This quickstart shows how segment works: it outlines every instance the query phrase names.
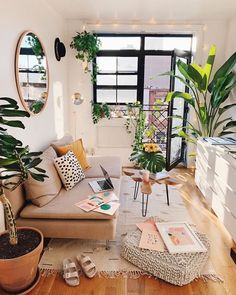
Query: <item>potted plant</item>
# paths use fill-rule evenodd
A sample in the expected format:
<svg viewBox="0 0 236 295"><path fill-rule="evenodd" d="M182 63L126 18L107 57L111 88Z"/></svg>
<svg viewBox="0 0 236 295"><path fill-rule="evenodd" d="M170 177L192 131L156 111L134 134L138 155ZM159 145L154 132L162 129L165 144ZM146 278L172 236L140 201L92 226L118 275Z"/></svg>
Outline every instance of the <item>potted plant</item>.
<svg viewBox="0 0 236 295"><path fill-rule="evenodd" d="M77 59L81 60L83 64L83 68L85 73L90 73L92 82L96 81L96 75L98 70L97 65L93 62L96 57L100 47L101 43L97 36L90 32L84 31L80 33L78 32L77 31L77 35L72 38L72 43L71 41L70 47L76 50L77 51L76 56ZM90 69L89 64L92 63L92 67Z"/></svg>
<svg viewBox="0 0 236 295"><path fill-rule="evenodd" d="M161 150L157 143L145 143L142 145L142 149L136 150L133 151L130 157L130 161L135 161L139 166L142 169L149 170L151 173L156 174L157 172L161 172L165 167L166 166L166 162Z"/></svg>
<svg viewBox="0 0 236 295"><path fill-rule="evenodd" d="M34 280L36 275L40 254L43 248L43 237L41 232L36 229L27 227L17 228L12 210L11 205L4 193L5 190L13 191L27 179L29 174L35 179L42 182L46 176L44 170L38 167L41 161L40 156L42 152L30 152L28 146L23 146L22 142L17 139L8 133L6 128L7 126L19 128L25 128L23 124L20 120L10 120L7 118L16 117L30 117L29 113L18 109L17 103L14 99L5 97L0 97L0 148L1 152L0 159L0 200L3 204L5 215L7 231L0 235L0 284L3 289L9 292L17 293L28 288Z"/></svg>
<svg viewBox="0 0 236 295"><path fill-rule="evenodd" d="M108 119L112 118L111 117L111 114L109 106L105 103L100 104L92 102L92 115L93 123L96 124L97 124L99 120L106 117Z"/></svg>
<svg viewBox="0 0 236 295"><path fill-rule="evenodd" d="M176 91L167 93L166 101L169 102L177 97L184 99L196 114L197 126L195 126L189 121L187 126L183 127L179 126L175 127L176 132L172 137L181 137L196 144L197 138L202 137L221 136L230 134L236 132L231 128L236 127L236 121L233 120L231 116L223 117L229 109L236 106L236 103L225 104L228 100L232 90L236 85L236 74L233 69L236 63L236 52L218 69L212 79L211 78L212 69L214 62L216 51L216 47L212 45L206 64L204 68L194 63L188 65L178 59L177 66L182 76L176 75L172 72L163 74L172 76L181 81L190 91L190 93ZM181 116L172 116L176 118L183 119Z"/></svg>

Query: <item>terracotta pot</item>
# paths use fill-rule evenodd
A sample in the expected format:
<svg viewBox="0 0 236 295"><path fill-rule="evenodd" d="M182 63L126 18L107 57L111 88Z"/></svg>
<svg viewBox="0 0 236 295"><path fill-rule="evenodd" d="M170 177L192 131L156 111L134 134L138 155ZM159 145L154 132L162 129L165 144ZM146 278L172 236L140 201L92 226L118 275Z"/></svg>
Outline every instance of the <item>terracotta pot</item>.
<svg viewBox="0 0 236 295"><path fill-rule="evenodd" d="M28 288L33 282L36 276L37 272L40 255L43 249L43 237L42 233L38 230L34 228L28 227L19 227L18 230L23 229L29 229L35 231L39 233L41 237L41 241L39 245L31 252L19 257L10 259L0 259L0 284L3 289L8 292L17 293L23 290ZM7 232L5 231L3 234Z"/></svg>

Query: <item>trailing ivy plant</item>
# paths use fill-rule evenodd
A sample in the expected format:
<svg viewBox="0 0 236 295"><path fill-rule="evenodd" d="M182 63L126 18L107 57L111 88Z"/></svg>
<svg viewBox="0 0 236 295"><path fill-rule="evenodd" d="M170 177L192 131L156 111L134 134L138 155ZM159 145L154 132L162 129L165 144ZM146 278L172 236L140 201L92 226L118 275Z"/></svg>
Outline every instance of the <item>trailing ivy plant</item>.
<svg viewBox="0 0 236 295"><path fill-rule="evenodd" d="M100 119L105 118L110 119L111 117L111 112L109 106L105 103L100 104L92 102L92 115L93 123L96 124L97 124Z"/></svg>
<svg viewBox="0 0 236 295"><path fill-rule="evenodd" d="M181 81L186 86L190 89L190 93L176 91L167 93L166 101L169 102L176 98L183 98L195 112L197 121L197 126L193 126L189 121L186 127L179 126L175 127L175 133L172 137L181 137L191 142L196 143L198 137L202 137L221 136L231 134L236 132L231 128L236 127L236 122L230 115L223 119L222 115L225 115L229 109L236 106L236 103L230 103L226 104L232 90L236 85L236 74L233 69L236 63L236 52L218 69L211 80L211 75L216 53L216 47L212 45L206 64L203 68L197 64L193 63L188 65L178 59L177 65L178 69L182 76L176 75L172 72L163 74L172 76ZM180 116L172 116L180 119L184 119ZM221 127L219 132L219 127Z"/></svg>
<svg viewBox="0 0 236 295"><path fill-rule="evenodd" d="M84 68L85 73L89 72L91 76L91 80L92 82L96 81L96 77L98 70L98 68L94 61L100 48L101 42L96 35L90 32L84 31L82 32L77 32L77 35L72 38L72 43L71 41L70 47L76 50L77 52L75 57L83 62L86 62L87 64L91 63L92 65L91 70L88 65Z"/></svg>

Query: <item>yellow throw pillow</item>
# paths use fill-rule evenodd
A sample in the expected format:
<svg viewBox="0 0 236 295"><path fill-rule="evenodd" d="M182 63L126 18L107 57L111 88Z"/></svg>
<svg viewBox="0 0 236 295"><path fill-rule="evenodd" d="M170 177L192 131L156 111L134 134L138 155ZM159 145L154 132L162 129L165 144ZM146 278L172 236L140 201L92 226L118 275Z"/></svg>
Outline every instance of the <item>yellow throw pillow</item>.
<svg viewBox="0 0 236 295"><path fill-rule="evenodd" d="M56 147L56 151L59 156L61 156L65 155L68 151L72 151L75 155L81 166L83 170L85 170L90 167L88 163L82 139L79 139L75 141L68 145L62 146L58 146Z"/></svg>

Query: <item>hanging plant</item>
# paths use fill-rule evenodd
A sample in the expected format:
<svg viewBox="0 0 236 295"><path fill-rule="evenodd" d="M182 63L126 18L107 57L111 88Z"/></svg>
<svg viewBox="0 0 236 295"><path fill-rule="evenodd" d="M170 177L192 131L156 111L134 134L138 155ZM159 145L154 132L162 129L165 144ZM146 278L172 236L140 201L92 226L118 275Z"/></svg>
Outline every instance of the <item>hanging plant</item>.
<svg viewBox="0 0 236 295"><path fill-rule="evenodd" d="M90 73L92 82L96 81L96 77L98 70L98 68L94 61L100 48L101 42L97 37L95 34L86 31L81 32L81 33L77 32L77 35L72 38L72 43L71 41L70 47L76 50L77 52L75 57L83 62L83 66L85 74L86 73ZM93 64L91 68L90 69L89 64Z"/></svg>
<svg viewBox="0 0 236 295"><path fill-rule="evenodd" d="M112 118L111 117L111 112L109 106L105 103L100 104L94 103L92 101L92 115L93 123L96 124L97 124L99 120L106 117L108 119Z"/></svg>

